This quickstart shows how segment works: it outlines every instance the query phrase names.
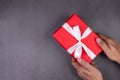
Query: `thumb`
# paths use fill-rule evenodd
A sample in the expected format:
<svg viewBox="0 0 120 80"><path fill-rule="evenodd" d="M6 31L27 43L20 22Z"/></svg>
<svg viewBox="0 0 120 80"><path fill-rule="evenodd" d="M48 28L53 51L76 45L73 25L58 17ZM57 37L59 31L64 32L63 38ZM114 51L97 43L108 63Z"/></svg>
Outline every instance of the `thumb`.
<svg viewBox="0 0 120 80"><path fill-rule="evenodd" d="M98 44L102 49L105 53L108 53L109 49L108 44L107 46L106 42L99 38L97 38L96 41Z"/></svg>

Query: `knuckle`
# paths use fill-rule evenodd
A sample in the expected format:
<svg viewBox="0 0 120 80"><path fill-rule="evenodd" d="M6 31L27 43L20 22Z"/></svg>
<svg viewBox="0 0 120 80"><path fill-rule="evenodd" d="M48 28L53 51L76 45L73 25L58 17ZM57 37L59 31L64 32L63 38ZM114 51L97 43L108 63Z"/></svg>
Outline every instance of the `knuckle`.
<svg viewBox="0 0 120 80"><path fill-rule="evenodd" d="M73 67L74 66L74 62L72 62Z"/></svg>
<svg viewBox="0 0 120 80"><path fill-rule="evenodd" d="M82 73L78 72L76 73L79 75Z"/></svg>
<svg viewBox="0 0 120 80"><path fill-rule="evenodd" d="M86 62L82 62L83 67L84 66L87 66L87 63Z"/></svg>
<svg viewBox="0 0 120 80"><path fill-rule="evenodd" d="M115 44L115 40L111 38L108 38L107 42L108 41L110 43Z"/></svg>
<svg viewBox="0 0 120 80"><path fill-rule="evenodd" d="M81 69L82 70L78 70L77 73L79 74L83 74L83 70Z"/></svg>
<svg viewBox="0 0 120 80"><path fill-rule="evenodd" d="M109 37L107 41L109 42L113 42L114 41L110 38Z"/></svg>
<svg viewBox="0 0 120 80"><path fill-rule="evenodd" d="M73 67L75 67L76 69L76 67L75 63L72 63Z"/></svg>

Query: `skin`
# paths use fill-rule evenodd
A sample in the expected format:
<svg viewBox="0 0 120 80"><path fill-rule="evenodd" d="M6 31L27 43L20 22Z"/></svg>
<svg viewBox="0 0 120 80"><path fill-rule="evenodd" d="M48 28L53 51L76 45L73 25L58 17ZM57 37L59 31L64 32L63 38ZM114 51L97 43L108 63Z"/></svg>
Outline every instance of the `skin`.
<svg viewBox="0 0 120 80"><path fill-rule="evenodd" d="M90 64L85 61L81 59L78 59L77 63L74 59L72 59L72 63L73 67L77 70L78 76L80 77L84 80L103 80L102 74L101 73L97 68L95 64L95 62L93 62ZM120 64L120 44L115 40L111 38L101 34L98 34L100 38L97 38L96 40L98 44L102 49L107 57L112 61L116 62L116 63Z"/></svg>

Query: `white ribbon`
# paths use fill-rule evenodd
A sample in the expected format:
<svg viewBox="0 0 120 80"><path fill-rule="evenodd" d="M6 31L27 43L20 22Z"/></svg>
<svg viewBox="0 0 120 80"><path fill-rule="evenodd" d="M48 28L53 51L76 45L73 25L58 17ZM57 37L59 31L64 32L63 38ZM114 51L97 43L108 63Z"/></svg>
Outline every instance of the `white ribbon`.
<svg viewBox="0 0 120 80"><path fill-rule="evenodd" d="M62 27L68 32L76 39L78 40L78 42L67 50L71 55L74 51L74 54L75 58L80 58L82 54L82 47L84 49L88 56L92 59L93 59L97 56L82 42L81 41L82 39L87 37L92 31L89 27L87 28L83 34L82 36L78 25L73 27L72 29L71 26L69 24L65 23Z"/></svg>

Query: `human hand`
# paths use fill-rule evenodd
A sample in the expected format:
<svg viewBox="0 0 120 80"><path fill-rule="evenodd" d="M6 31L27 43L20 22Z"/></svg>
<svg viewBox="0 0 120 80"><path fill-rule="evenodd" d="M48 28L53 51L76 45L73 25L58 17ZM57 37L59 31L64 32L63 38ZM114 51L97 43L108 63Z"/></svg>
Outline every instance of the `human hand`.
<svg viewBox="0 0 120 80"><path fill-rule="evenodd" d="M106 56L111 60L116 62L120 64L120 44L118 42L111 38L101 34L98 34L100 38L97 38L96 40L98 44L103 50Z"/></svg>
<svg viewBox="0 0 120 80"><path fill-rule="evenodd" d="M72 60L72 64L75 68L77 70L78 76L82 78L84 80L103 80L101 72L95 67L92 65L81 59L80 60L79 58L77 63L73 58Z"/></svg>

